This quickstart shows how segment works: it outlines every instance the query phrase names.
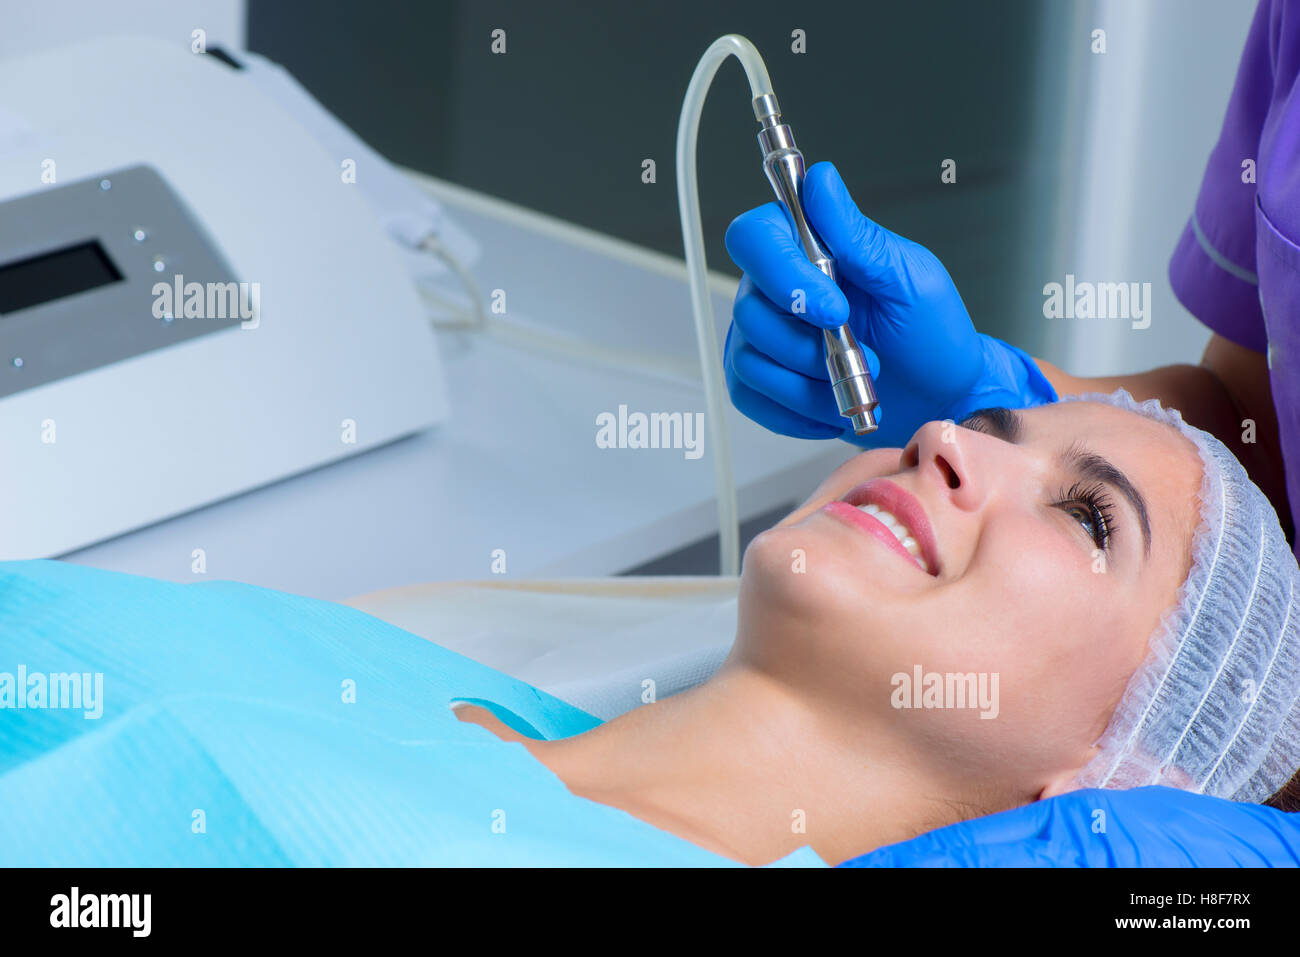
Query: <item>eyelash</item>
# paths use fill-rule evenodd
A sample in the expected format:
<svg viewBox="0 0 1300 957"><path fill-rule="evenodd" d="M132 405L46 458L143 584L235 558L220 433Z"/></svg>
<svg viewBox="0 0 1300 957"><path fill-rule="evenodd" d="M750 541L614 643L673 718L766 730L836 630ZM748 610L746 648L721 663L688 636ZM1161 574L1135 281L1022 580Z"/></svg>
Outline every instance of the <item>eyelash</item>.
<svg viewBox="0 0 1300 957"><path fill-rule="evenodd" d="M1096 546L1104 551L1109 551L1110 541L1116 530L1113 505L1106 493L1104 485L1097 483L1085 487L1079 483L1076 483L1060 496L1056 505L1063 508L1082 506L1088 511L1092 527L1092 538Z"/></svg>

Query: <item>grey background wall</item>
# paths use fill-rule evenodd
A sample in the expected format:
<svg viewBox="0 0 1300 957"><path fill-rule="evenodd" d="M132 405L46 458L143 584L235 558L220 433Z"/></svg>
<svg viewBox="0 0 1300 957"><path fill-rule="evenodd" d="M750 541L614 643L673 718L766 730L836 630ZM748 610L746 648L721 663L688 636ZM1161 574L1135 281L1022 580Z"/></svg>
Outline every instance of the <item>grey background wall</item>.
<svg viewBox="0 0 1300 957"><path fill-rule="evenodd" d="M1041 309L1042 270L1026 270L1053 224L1025 212L1042 208L1054 174L1050 152L1034 142L1039 101L1057 94L1042 60L1062 54L1043 39L1058 6L1029 0L829 3L797 6L772 0L628 3L322 0L305 13L302 4L249 0L247 46L282 63L324 103L390 159L425 172L670 254L682 256L674 177L675 134L682 97L699 55L724 32L742 32L760 47L782 105L808 161L833 160L866 214L933 249L948 266L980 328L1034 349L1042 345L1041 322L1021 328L1016 316ZM710 267L735 273L721 237L736 214L771 199L761 171L743 70L731 61L716 76L699 134L702 205ZM957 184L940 183L941 161L957 160ZM491 53L491 32L506 30L507 54ZM791 31L806 31L807 53L791 52ZM657 163L657 183L641 183L642 161Z"/></svg>
<svg viewBox="0 0 1300 957"><path fill-rule="evenodd" d="M707 43L728 30L747 34L762 48L779 94L809 160L834 159L866 212L935 250L953 274L978 326L1081 374L1111 374L1197 358L1209 333L1176 303L1164 275L1168 257L1191 207L1209 150L1216 139L1255 0L832 0L808 7L765 0L666 0L657 4L438 0L128 0L107 5L100 0L0 0L0 57L109 33L146 33L189 48L193 28L203 27L211 43L255 49L286 65L329 107L392 159L435 175L668 253L681 255L672 167L677 114L690 72ZM702 122L700 167L711 266L735 273L721 246L726 224L738 213L769 198L759 168L742 72L728 63L716 81ZM1042 286L1067 274L1100 281L1151 281L1155 300L1151 328L1134 332L1127 322L1044 320ZM941 185L938 165L945 156L958 160L958 184ZM658 161L658 184L641 185L639 167L646 156ZM1107 54L1092 55L1089 34L1099 27L1108 32ZM788 47L792 29L807 31L808 53L796 56ZM490 54L490 32L507 30L507 56ZM712 543L695 550L705 562L717 553Z"/></svg>
<svg viewBox="0 0 1300 957"><path fill-rule="evenodd" d="M1166 278L1167 259L1185 222L1222 119L1255 0L831 0L806 9L772 0L579 4L569 0L375 0L362 4L328 0L43 0L38 4L1 0L0 57L107 33L146 33L189 47L192 28L203 27L210 42L257 49L288 65L323 101L394 159L436 175L680 256L672 167L676 115L691 68L709 41L729 30L745 32L761 46L808 158L835 160L866 211L885 224L932 247L950 268L978 326L1080 374L1112 374L1198 358L1209 333L1175 300ZM730 270L720 239L732 216L769 198L757 166L742 71L728 63L717 79L701 132L701 177L711 266ZM1152 283L1151 327L1132 331L1127 322L1045 320L1042 287L1070 273L1084 280ZM957 185L940 185L938 162L949 155L959 162ZM492 58L488 37L495 26L508 30L508 54ZM640 185L640 162L649 155L660 164L655 187ZM791 54L788 35L795 27L807 31L808 53ZM1091 32L1107 32L1106 55L1091 53Z"/></svg>

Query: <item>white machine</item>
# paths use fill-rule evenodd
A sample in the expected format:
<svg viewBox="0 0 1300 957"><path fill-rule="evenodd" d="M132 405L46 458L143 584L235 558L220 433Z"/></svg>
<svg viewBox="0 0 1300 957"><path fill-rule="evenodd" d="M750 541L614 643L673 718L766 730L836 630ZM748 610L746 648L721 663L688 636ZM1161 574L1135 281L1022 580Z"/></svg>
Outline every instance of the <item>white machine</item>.
<svg viewBox="0 0 1300 957"><path fill-rule="evenodd" d="M323 124L321 111L276 67L203 54L152 39L114 37L0 63L0 265L0 560L58 555L428 428L448 414L436 344L409 270L363 184L391 183L398 175L338 124Z"/></svg>

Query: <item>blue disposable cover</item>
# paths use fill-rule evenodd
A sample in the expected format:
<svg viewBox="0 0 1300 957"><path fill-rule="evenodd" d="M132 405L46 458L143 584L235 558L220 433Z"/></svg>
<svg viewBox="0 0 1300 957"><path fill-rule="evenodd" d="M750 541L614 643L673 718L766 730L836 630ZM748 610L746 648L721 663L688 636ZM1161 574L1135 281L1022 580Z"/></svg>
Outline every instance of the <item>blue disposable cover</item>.
<svg viewBox="0 0 1300 957"><path fill-rule="evenodd" d="M610 806L576 797L520 744L504 742L482 727L458 721L447 705L458 699L477 700L524 734L551 739L582 733L600 720L520 681L346 606L229 582L182 585L44 560L0 563L0 865L114 866L231 865L418 865L739 866ZM825 866L806 846L776 865Z"/></svg>

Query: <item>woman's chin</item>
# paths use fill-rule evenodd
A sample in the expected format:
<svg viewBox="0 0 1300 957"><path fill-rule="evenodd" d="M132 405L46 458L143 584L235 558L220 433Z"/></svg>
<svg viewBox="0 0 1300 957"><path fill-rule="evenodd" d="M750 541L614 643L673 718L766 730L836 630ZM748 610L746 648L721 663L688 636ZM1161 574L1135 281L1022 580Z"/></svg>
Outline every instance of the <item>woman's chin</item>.
<svg viewBox="0 0 1300 957"><path fill-rule="evenodd" d="M843 530L829 527L833 519L812 516L797 525L770 528L752 540L745 552L741 582L742 601L758 604L774 615L784 610L805 620L832 620L841 616L864 613L867 604L891 594L905 596L909 589L905 580L912 576L908 567L884 545L867 545L842 539Z"/></svg>

